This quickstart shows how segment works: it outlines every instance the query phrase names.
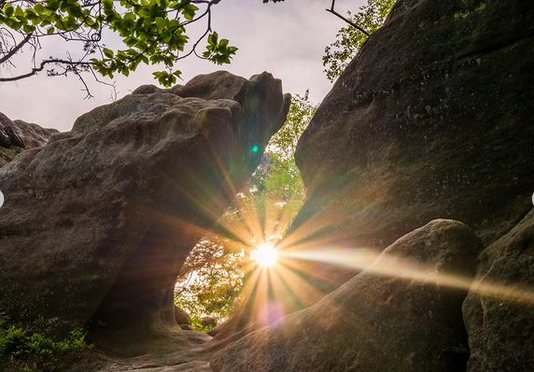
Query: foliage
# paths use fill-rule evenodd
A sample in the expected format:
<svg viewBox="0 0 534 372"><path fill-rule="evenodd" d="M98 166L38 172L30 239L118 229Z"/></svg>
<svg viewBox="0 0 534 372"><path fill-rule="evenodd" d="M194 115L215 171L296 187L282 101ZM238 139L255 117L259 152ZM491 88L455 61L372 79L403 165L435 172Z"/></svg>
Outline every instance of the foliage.
<svg viewBox="0 0 534 372"><path fill-rule="evenodd" d="M56 340L39 333L30 333L24 329L13 325L8 325L7 321L0 318L0 364L15 371L53 371L57 365L56 361L60 358L92 347L86 343L85 339L86 333L81 329L75 329L71 331L67 337L61 340Z"/></svg>
<svg viewBox="0 0 534 372"><path fill-rule="evenodd" d="M127 76L141 64L153 65L162 64L166 69L153 73L161 85L168 86L174 84L182 71L173 68L176 62L193 54L216 64L228 64L238 49L230 45L227 39L220 38L211 27L212 8L219 0L80 0L0 0L0 65L10 64L13 56L26 48L32 51L31 55L39 50L40 43L46 39L63 40L81 44L81 53L76 56L69 54L65 57L49 57L37 62L29 72L17 76L0 78L0 81L12 81L31 76L43 70L49 65L53 67L47 70L48 75L64 75L72 72L81 78L80 73L87 71L96 72L103 76L113 78L114 74L119 73ZM187 33L188 26L205 19L207 25L205 31L187 52L186 50L189 40ZM121 37L123 45L120 49L114 50L102 42L107 29ZM196 50L198 45L207 38L206 50L200 55Z"/></svg>
<svg viewBox="0 0 534 372"><path fill-rule="evenodd" d="M188 312L192 321L193 327L198 330L205 330L201 323L203 317L209 315L219 320L224 320L230 315L239 296L240 290L243 284L243 253L227 248L227 243L217 235L213 234L199 242L191 253L183 267L176 288L176 305Z"/></svg>
<svg viewBox="0 0 534 372"><path fill-rule="evenodd" d="M315 114L316 107L309 102L309 91L305 91L304 95L295 95L292 99L292 103L289 110L286 122L282 128L272 137L266 150L268 154L275 154L285 159L293 159L296 149L298 141L300 137Z"/></svg>
<svg viewBox="0 0 534 372"><path fill-rule="evenodd" d="M269 143L260 165L249 181L248 185L238 196L235 204L225 214L214 231L203 239L192 251L183 267L177 282L175 301L177 305L189 313L194 328L198 330L208 330L201 326L201 317L212 316L220 322L227 319L239 302L245 274L247 270L252 245L268 240L277 240L282 238L294 217L302 205L305 193L304 186L294 159L297 142L315 113L316 107L309 102L309 95L307 91L304 95L296 95L293 101L285 124ZM253 230L252 235L243 236L241 231Z"/></svg>
<svg viewBox="0 0 534 372"><path fill-rule="evenodd" d="M323 63L327 77L332 82L339 77L367 40L368 36L350 25L347 25L339 30L336 37L336 41L325 48L325 54L323 57ZM396 0L368 0L366 5L362 6L356 14L348 12L348 19L357 24L371 34L380 28L391 11Z"/></svg>
<svg viewBox="0 0 534 372"><path fill-rule="evenodd" d="M193 55L220 65L230 63L237 50L227 39L221 38L212 28L212 9L220 0L26 0L0 0L0 66L13 66L13 56L28 48L32 57L33 65L28 72L10 77L0 77L0 82L18 80L32 76L44 70L50 76L66 75L73 72L84 84L86 92L90 95L82 74L89 71L100 82L96 74L112 78L117 74L128 75L142 64L164 66L164 70L154 72L154 77L164 86L174 85L182 72L174 67L177 61ZM336 41L326 48L323 60L328 78L333 81L338 77L367 39L367 35L349 24L338 32ZM349 21L371 33L380 28L396 0L370 0L355 14L349 13ZM79 52L39 59L38 52L43 41L49 39L80 44ZM206 21L206 31L192 43L186 31L189 26L200 21ZM103 42L108 30L119 36L123 46L114 50ZM205 49L200 54L197 50L202 41L206 41ZM277 3L285 0L261 0L265 3ZM334 10L335 1L332 1L332 13L346 19Z"/></svg>

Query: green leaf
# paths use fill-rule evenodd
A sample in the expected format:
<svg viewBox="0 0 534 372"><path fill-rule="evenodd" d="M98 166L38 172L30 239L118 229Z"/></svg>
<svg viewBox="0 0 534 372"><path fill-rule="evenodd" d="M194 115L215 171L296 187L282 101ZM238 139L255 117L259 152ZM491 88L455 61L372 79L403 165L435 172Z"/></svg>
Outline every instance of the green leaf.
<svg viewBox="0 0 534 372"><path fill-rule="evenodd" d="M191 21L193 20L195 15L199 8L192 4L188 4L182 7L182 13L187 20Z"/></svg>
<svg viewBox="0 0 534 372"><path fill-rule="evenodd" d="M45 6L44 8L43 4L39 3L38 4L37 3L33 9L37 14L40 14L45 12Z"/></svg>
<svg viewBox="0 0 534 372"><path fill-rule="evenodd" d="M218 36L217 32L213 32L213 33L209 35L208 39L208 43L213 46L217 44L218 40Z"/></svg>
<svg viewBox="0 0 534 372"><path fill-rule="evenodd" d="M14 9L10 3L6 3L4 7L4 12L7 18L11 17L14 13L15 11Z"/></svg>
<svg viewBox="0 0 534 372"><path fill-rule="evenodd" d="M137 39L134 37L129 37L125 39L124 38L124 42L127 46L131 47L133 46L137 43Z"/></svg>
<svg viewBox="0 0 534 372"><path fill-rule="evenodd" d="M113 58L114 56L114 52L111 50L107 48L103 48L103 52L105 56L109 58Z"/></svg>
<svg viewBox="0 0 534 372"><path fill-rule="evenodd" d="M160 17L156 17L155 20L155 22L156 26L162 29L165 28L166 24L164 19Z"/></svg>
<svg viewBox="0 0 534 372"><path fill-rule="evenodd" d="M22 27L24 31L24 32L28 34L33 33L35 30L35 26L31 24L26 24Z"/></svg>

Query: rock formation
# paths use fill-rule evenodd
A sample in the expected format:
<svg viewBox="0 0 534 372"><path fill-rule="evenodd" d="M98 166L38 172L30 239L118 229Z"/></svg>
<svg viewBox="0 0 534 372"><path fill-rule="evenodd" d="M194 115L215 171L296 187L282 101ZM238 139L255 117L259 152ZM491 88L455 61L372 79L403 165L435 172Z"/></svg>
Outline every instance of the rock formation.
<svg viewBox="0 0 534 372"><path fill-rule="evenodd" d="M60 133L54 129L45 129L36 124L26 122L19 120L12 121L8 117L1 113L0 114L0 167L8 163L17 155L25 149L29 149L44 146L54 134Z"/></svg>
<svg viewBox="0 0 534 372"><path fill-rule="evenodd" d="M181 326L186 325L190 326L191 324L191 320L188 313L184 310L179 307L175 306L174 312L175 314L175 320L177 324Z"/></svg>
<svg viewBox="0 0 534 372"><path fill-rule="evenodd" d="M468 278L473 275L477 256L481 248L481 242L466 225L448 220L437 220L401 238L385 250L370 267L310 308L286 317L280 322L247 335L216 354L211 361L212 370L219 372L258 371L266 372L291 371L368 372L451 372L464 370L468 355L467 340L461 317L461 305L468 288L449 288L450 278Z"/></svg>
<svg viewBox="0 0 534 372"><path fill-rule="evenodd" d="M467 372L534 371L534 356L532 348L534 344L534 211L533 209L517 226L486 249L480 258L478 278L463 306L464 319L469 336L469 342L471 353Z"/></svg>
<svg viewBox="0 0 534 372"><path fill-rule="evenodd" d="M394 243L375 264L315 305L234 341L240 334L213 345L229 345L212 359L212 368L217 371L465 371L468 354L466 327L472 356L467 368L469 372L504 371L529 371L533 369L532 348L534 322L532 285L532 213L520 222L531 209L534 186L534 124L532 120L534 73L534 8L528 1L465 1L399 0L383 28L373 34L329 93L298 145L297 158L308 192L307 200L286 240L287 249L324 252L325 247L372 248L382 249L403 235L435 218L449 218L467 223L489 248L481 255L477 281L463 307L465 324L459 315L461 299L468 288L476 254L483 248L476 244L452 261L470 264L456 284L462 288L451 297L437 295L436 289L404 280L376 277L375 266L421 230ZM409 258L439 266L440 257L448 252L438 245L455 241L454 233L435 244L407 250ZM321 263L312 270L315 276L347 278L347 271ZM403 277L402 265L396 273Z"/></svg>
<svg viewBox="0 0 534 372"><path fill-rule="evenodd" d="M284 372L324 371L333 372L490 372L534 370L532 347L534 340L534 213L530 199L534 189L534 127L531 116L534 99L534 6L527 0L399 0L384 27L372 35L325 99L298 146L297 158L309 195L284 243L286 253L298 253L298 249L375 248L380 253L372 264L352 262L361 272L317 303L267 325L247 322L239 329L231 320L218 327L219 335L197 354L182 354L186 347L202 345L209 336L183 331L184 349L161 358L161 349L131 361L131 370L145 371ZM7 197L0 218L0 307L7 315L42 329L65 329L88 322L95 334L109 330L161 330L176 322L172 298L174 280L190 249L221 214L254 169L270 136L281 126L288 108L279 83L266 73L248 80L223 72L199 77L167 91L147 84L116 103L95 109L77 120L71 133L56 135L45 147L28 150L0 170L0 187ZM347 277L341 269L321 262L310 269L315 278Z"/></svg>
<svg viewBox="0 0 534 372"><path fill-rule="evenodd" d="M297 161L310 195L295 226L299 236L322 229L323 236L339 244L383 248L402 235L435 218L449 218L459 220L471 226L485 243L490 243L512 228L531 207L531 196L534 189L534 126L532 122L534 69L534 8L531 2L521 0L503 1L467 1L399 0L384 26L372 35L321 104L315 117L301 139L297 151Z"/></svg>
<svg viewBox="0 0 534 372"><path fill-rule="evenodd" d="M28 150L0 170L0 187L6 198L0 218L0 309L12 319L45 330L63 330L88 323L98 332L117 331L134 328L153 331L162 329L168 324L175 324L173 298L175 280L183 262L196 242L224 211L256 167L268 140L284 122L290 99L282 94L281 82L265 72L248 80L223 72L213 74L197 77L184 86L168 91L139 91L109 105L99 107L77 119L71 132L56 135L44 148Z"/></svg>

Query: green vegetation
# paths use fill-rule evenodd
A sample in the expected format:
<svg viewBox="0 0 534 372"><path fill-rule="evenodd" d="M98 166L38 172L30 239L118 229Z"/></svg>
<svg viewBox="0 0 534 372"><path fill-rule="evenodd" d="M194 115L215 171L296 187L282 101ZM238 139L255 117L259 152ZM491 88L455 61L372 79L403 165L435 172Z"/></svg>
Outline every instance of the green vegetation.
<svg viewBox="0 0 534 372"><path fill-rule="evenodd" d="M220 37L212 28L212 10L221 0L102 0L90 1L68 0L0 0L0 66L13 64L13 57L26 49L35 61L34 65L26 72L10 77L0 77L0 82L24 79L45 70L48 76L59 76L73 73L79 77L88 95L90 94L82 73L89 72L98 80L97 74L111 78L116 74L128 75L142 64L164 66L163 70L152 73L162 86L174 85L182 72L174 66L177 62L190 56L196 56L219 65L230 63L237 50L228 40ZM396 0L370 0L355 14L349 13L347 18L336 12L334 0L329 11L349 23L339 31L335 42L326 48L323 60L328 78L333 81L338 77L366 40L369 35L381 26ZM66 57L50 56L40 60L38 54L40 42L50 39L80 44L80 53L67 53ZM187 31L193 24L205 22L205 30L196 40L191 40ZM119 36L123 47L113 49L105 44L104 39L109 36L108 30ZM277 3L285 0L261 0L265 3Z"/></svg>
<svg viewBox="0 0 534 372"><path fill-rule="evenodd" d="M325 67L325 73L330 81L335 81L345 69L348 64L356 55L368 38L369 36L349 24L339 30L336 37L336 41L326 47L323 59L323 64ZM367 4L361 7L357 13L348 12L348 19L362 28L371 34L381 27L395 4L397 0L368 0Z"/></svg>
<svg viewBox="0 0 534 372"><path fill-rule="evenodd" d="M61 340L56 340L39 333L31 333L15 325L9 325L5 319L0 318L0 365L4 367L3 371L56 371L60 360L73 355L77 352L91 348L85 341L86 332L81 329L75 329L71 331L67 337Z"/></svg>
<svg viewBox="0 0 534 372"><path fill-rule="evenodd" d="M173 68L176 62L193 54L216 64L228 64L238 48L230 45L228 40L220 37L211 27L211 17L212 7L220 1L170 0L105 0L89 1L67 0L0 0L0 33L0 64L9 63L13 56L24 49L38 52L40 40L53 38L59 42L68 41L80 44L81 54L71 53L65 58L49 57L40 61L26 73L14 77L0 78L0 81L12 81L26 78L46 69L48 75L54 76L74 73L83 80L81 73L88 71L112 78L116 72L127 76L141 64L154 65L161 64L166 68L153 74L163 86L169 86L175 83L182 71ZM205 32L186 50L190 40L187 31L190 25L202 21L206 22ZM116 50L107 47L103 40L108 29L122 38L123 47ZM199 52L197 48L202 42L206 42L203 52Z"/></svg>
<svg viewBox="0 0 534 372"><path fill-rule="evenodd" d="M263 157L263 161L251 178L245 190L239 194L236 203L228 210L212 233L204 238L193 250L186 262L177 281L175 303L190 314L194 328L198 330L209 330L202 326L201 317L210 316L221 322L228 318L239 302L245 274L250 268L250 252L254 244L258 244L265 240L273 241L280 240L303 203L305 194L302 180L294 159L297 141L309 123L315 112L316 107L309 102L308 91L303 95L295 95L285 125L271 140Z"/></svg>
<svg viewBox="0 0 534 372"><path fill-rule="evenodd" d="M208 315L220 320L224 320L231 314L243 284L243 256L235 248L230 246L230 241L215 234L211 234L198 243L190 254L182 269L177 285L175 294L176 304L189 313L194 328L201 331L209 331L201 323L201 318Z"/></svg>

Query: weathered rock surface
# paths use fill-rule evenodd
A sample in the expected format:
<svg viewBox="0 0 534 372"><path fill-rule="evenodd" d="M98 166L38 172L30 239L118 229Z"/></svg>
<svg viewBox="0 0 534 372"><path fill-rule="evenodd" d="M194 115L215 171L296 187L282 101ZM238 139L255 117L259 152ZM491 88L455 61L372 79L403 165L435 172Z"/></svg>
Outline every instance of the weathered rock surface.
<svg viewBox="0 0 534 372"><path fill-rule="evenodd" d="M468 365L468 372L534 371L534 356L533 352L534 334L534 209L512 230L487 248L480 257L478 278L463 305L464 318L469 337L471 355Z"/></svg>
<svg viewBox="0 0 534 372"><path fill-rule="evenodd" d="M176 305L174 310L175 314L175 319L177 324L180 325L191 325L191 320L188 313L184 310L177 306Z"/></svg>
<svg viewBox="0 0 534 372"><path fill-rule="evenodd" d="M45 129L36 124L26 122L19 120L12 121L8 117L1 113L0 114L0 167L8 163L17 155L25 149L29 149L44 146L54 134L58 134L59 131L52 129Z"/></svg>
<svg viewBox="0 0 534 372"><path fill-rule="evenodd" d="M43 148L28 150L0 170L0 187L6 198L0 218L0 309L16 321L24 321L39 328L66 329L89 322L98 331L133 329L162 330L166 324L175 324L173 298L174 283L181 266L194 244L224 211L258 164L267 141L283 123L289 106L289 97L282 94L281 82L265 72L248 80L223 72L195 78L191 83L213 93L207 99L195 97L193 93L184 98L169 91L129 95L115 103L97 108L77 119L71 132L58 135ZM230 80L233 89L219 89Z"/></svg>
<svg viewBox="0 0 534 372"><path fill-rule="evenodd" d="M472 227L485 243L489 243L511 229L531 206L530 198L534 189L534 126L532 114L534 107L534 22L534 8L531 1L467 0L436 1L432 0L399 0L383 28L374 33L322 103L315 117L299 142L297 160L310 195L294 227L304 235L323 229L323 237L340 244L356 247L384 247L407 232L435 218L450 218L462 221Z"/></svg>
<svg viewBox="0 0 534 372"><path fill-rule="evenodd" d="M280 322L247 335L214 355L210 363L213 370L219 372L253 371L262 372L272 371L387 372L393 371L404 372L449 372L465 370L468 355L466 334L462 322L461 305L468 288L453 288L444 286L453 277L469 278L474 274L476 257L481 249L481 242L465 224L449 220L436 220L406 235L387 248L370 267L310 308L283 318Z"/></svg>

